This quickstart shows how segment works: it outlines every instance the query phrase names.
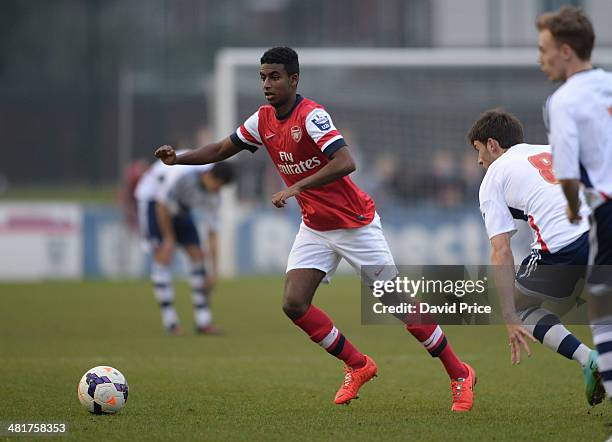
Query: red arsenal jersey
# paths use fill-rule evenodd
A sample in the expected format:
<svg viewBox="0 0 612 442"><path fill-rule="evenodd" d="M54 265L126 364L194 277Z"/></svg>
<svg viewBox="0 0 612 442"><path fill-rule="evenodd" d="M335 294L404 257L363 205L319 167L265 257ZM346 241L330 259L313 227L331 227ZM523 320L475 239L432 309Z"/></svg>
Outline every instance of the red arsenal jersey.
<svg viewBox="0 0 612 442"><path fill-rule="evenodd" d="M274 106L268 105L262 106L242 124L230 138L238 146L253 152L262 146L266 148L279 173L288 187L317 171L328 163L331 155L346 144L340 132L334 127L331 117L322 106L297 94L295 105L287 115L281 118L276 117ZM310 228L321 231L355 228L369 224L373 219L375 212L375 205L371 197L354 184L347 175L337 180L322 186L303 191L296 198L300 206L304 223Z"/></svg>

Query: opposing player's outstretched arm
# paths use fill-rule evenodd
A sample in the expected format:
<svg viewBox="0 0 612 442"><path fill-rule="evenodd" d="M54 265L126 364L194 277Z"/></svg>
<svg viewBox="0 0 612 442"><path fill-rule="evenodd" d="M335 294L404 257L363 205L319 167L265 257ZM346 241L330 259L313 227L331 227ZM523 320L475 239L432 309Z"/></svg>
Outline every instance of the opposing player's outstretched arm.
<svg viewBox="0 0 612 442"><path fill-rule="evenodd" d="M328 163L315 173L297 182L290 187L275 194L272 198L272 202L275 206L280 208L286 206L286 200L297 195L303 191L309 189L319 187L339 179L351 173L356 170L356 165L349 151L345 146L333 153Z"/></svg>
<svg viewBox="0 0 612 442"><path fill-rule="evenodd" d="M213 163L222 161L240 152L242 149L234 144L228 136L222 140L187 152L177 156L175 150L172 146L165 145L158 148L155 152L155 156L163 161L167 165L181 164L188 165L199 165Z"/></svg>
<svg viewBox="0 0 612 442"><path fill-rule="evenodd" d="M510 243L510 233L503 233L494 236L490 239L491 245L491 264L494 266L496 287L502 313L506 322L515 322L516 316L514 298L514 260Z"/></svg>
<svg viewBox="0 0 612 442"><path fill-rule="evenodd" d="M558 179L568 203L566 210L566 212L568 219L572 224L576 224L580 222L582 218L580 215L580 200L579 196L580 190L580 181L576 179Z"/></svg>
<svg viewBox="0 0 612 442"><path fill-rule="evenodd" d="M550 143L552 147L553 161L553 172L561 186L568 203L566 212L570 222L575 224L581 221L579 213L580 207L579 191L580 187L580 140L578 122L574 107L560 99L550 98Z"/></svg>
<svg viewBox="0 0 612 442"><path fill-rule="evenodd" d="M493 268L497 292L502 312L503 318L506 323L509 340L509 344L511 348L511 360L512 364L520 364L521 346L524 348L528 356L531 357L531 352L525 338L535 341L533 337L523 326L516 313L516 309L514 299L514 260L510 243L511 233L503 233L494 236L490 239L492 248L491 261Z"/></svg>

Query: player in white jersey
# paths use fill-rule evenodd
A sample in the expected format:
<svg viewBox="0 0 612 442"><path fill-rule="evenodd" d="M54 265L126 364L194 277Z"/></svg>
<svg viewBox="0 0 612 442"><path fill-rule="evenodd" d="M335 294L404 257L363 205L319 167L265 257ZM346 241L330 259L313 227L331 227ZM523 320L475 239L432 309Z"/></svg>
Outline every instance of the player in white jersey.
<svg viewBox="0 0 612 442"><path fill-rule="evenodd" d="M541 306L545 300L559 301L572 295L578 282L586 275L589 250L588 236L589 226L587 219L590 210L585 206L580 211L582 218L577 224L570 224L565 215L563 193L552 172L551 146L524 144L522 124L512 114L498 109L484 112L468 132L468 140L478 153L478 163L487 170L479 191L480 207L492 248L491 262L496 268L495 275L503 316L507 325L513 363L520 362L521 344L530 356L527 340L533 336L547 347L580 364L585 378L587 400L591 405L602 402L604 394L596 363L597 353L582 343L564 327L556 315ZM532 253L524 259L514 276L514 262L510 241L511 237L516 231L515 218L528 222L533 234Z"/></svg>
<svg viewBox="0 0 612 442"><path fill-rule="evenodd" d="M545 109L545 118L553 154L553 169L561 184L567 200L567 214L570 222L580 222L580 200L578 196L581 184L586 187L587 200L593 210L591 240L595 257L588 279L588 286L591 293L590 306L593 337L599 353L598 363L608 396L612 396L612 74L593 67L590 60L595 38L593 27L588 17L579 9L571 7L562 7L559 11L543 14L535 21L538 31L539 61L541 68L551 81L561 81L565 83L548 99Z"/></svg>
<svg viewBox="0 0 612 442"><path fill-rule="evenodd" d="M142 177L135 191L135 196L138 202L138 215L140 230L153 254L151 273L155 296L161 308L163 325L170 334L183 334L179 319L174 306L174 291L172 283L171 266L177 244L183 248L190 261L190 281L196 328L196 332L203 334L218 334L220 330L212 321L212 316L209 305L209 296L218 276L218 258L217 233L219 226L218 214L220 205L219 189L232 180L233 172L232 167L226 163L218 163L214 165L170 167L157 160ZM208 250L211 259L212 271L207 276L205 264L205 255L200 243L200 238L191 213L194 208L202 209L208 225Z"/></svg>

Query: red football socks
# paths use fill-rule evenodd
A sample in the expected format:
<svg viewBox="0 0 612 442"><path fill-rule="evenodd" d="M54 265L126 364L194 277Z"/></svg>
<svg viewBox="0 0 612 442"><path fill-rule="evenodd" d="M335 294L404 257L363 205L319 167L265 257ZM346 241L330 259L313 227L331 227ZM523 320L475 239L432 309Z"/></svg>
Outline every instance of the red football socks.
<svg viewBox="0 0 612 442"><path fill-rule="evenodd" d="M406 329L425 347L432 357L438 357L443 364L446 371L451 379L465 378L469 374L462 361L457 356L448 342L441 328L436 324L424 324L422 325L407 325Z"/></svg>
<svg viewBox="0 0 612 442"><path fill-rule="evenodd" d="M366 361L364 355L355 348L333 324L332 320L322 311L313 305L311 305L305 314L301 317L293 322L299 327L307 333L312 341L320 345L329 353L345 362L348 366L354 369L360 368L364 366Z"/></svg>

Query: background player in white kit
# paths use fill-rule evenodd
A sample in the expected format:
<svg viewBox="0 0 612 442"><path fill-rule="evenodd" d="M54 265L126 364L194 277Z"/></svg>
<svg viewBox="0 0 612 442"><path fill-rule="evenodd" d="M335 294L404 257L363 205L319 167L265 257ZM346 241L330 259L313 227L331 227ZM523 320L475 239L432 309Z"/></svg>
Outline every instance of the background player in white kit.
<svg viewBox="0 0 612 442"><path fill-rule="evenodd" d="M541 68L551 81L560 81L564 82L547 101L544 114L553 156L553 171L560 182L567 200L567 216L571 222L580 222L580 201L578 195L581 184L586 188L587 201L593 210L591 238L595 255L588 279L588 287L592 296L589 301L593 338L599 353L598 364L608 396L612 396L612 73L594 68L590 60L595 38L592 24L579 8L562 7L559 11L543 14L535 21L538 31L539 61Z"/></svg>
<svg viewBox="0 0 612 442"><path fill-rule="evenodd" d="M218 246L217 233L219 226L219 210L220 206L219 189L233 179L233 169L230 164L220 163L214 165L169 167L159 161L151 166L138 183L135 192L135 196L138 202L138 216L140 230L153 254L151 273L155 296L161 308L162 322L167 331L172 334L181 334L182 330L178 316L174 307L174 292L171 267L177 244L183 248L190 261L190 281L196 328L196 332L203 334L218 334L220 330L212 321L212 315L209 304L209 297L217 279L218 271ZM208 230L207 242L212 272L206 273L205 256L194 220L192 212L196 207L202 210Z"/></svg>
<svg viewBox="0 0 612 442"><path fill-rule="evenodd" d="M492 248L491 262L497 267L496 278L499 298L510 341L512 363L520 362L521 344L530 353L526 338L536 338L547 347L568 358L576 360L583 369L587 400L592 405L602 402L604 394L596 363L597 353L582 343L563 326L556 315L540 306L546 300L559 301L572 295L577 284L586 274L589 253L588 232L588 208L582 207L580 214L583 218L575 225L570 223L565 216L564 196L552 172L551 150L549 146L524 144L522 124L511 114L498 109L488 111L480 116L468 133L468 141L478 152L478 163L487 170L479 191L480 207ZM529 222L533 234L532 253L524 259L515 276L510 238L516 231L515 218Z"/></svg>

